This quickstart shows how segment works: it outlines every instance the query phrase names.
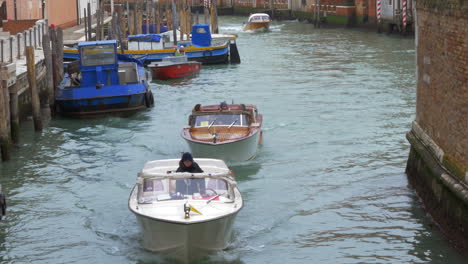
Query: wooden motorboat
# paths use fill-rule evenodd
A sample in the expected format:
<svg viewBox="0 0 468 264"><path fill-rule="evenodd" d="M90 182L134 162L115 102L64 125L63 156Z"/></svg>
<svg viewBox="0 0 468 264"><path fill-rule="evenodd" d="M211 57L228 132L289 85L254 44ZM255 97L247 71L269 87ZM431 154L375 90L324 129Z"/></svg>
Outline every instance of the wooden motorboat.
<svg viewBox="0 0 468 264"><path fill-rule="evenodd" d="M170 56L162 59L162 62L154 63L147 65L152 74L152 78L155 79L165 80L167 79L182 78L192 76L199 72L201 68L202 63L195 61L188 61L187 56Z"/></svg>
<svg viewBox="0 0 468 264"><path fill-rule="evenodd" d="M243 161L251 159L255 156L258 146L261 141L261 135L262 115L258 113L257 109L255 105L231 104L222 103L219 105L208 105L206 106L196 105L189 118L189 125L184 128L181 133L182 137L187 141L193 155L197 157L208 158L216 158L228 161Z"/></svg>
<svg viewBox="0 0 468 264"><path fill-rule="evenodd" d="M125 55L117 54L117 42L114 40L105 41L83 42L78 45L80 59L67 66L67 71L62 82L56 87L55 104L59 113L63 115L78 117L93 116L114 113L120 113L139 110L151 107L154 103L154 99L146 79L146 73L142 63L132 58Z"/></svg>
<svg viewBox="0 0 468 264"><path fill-rule="evenodd" d="M270 26L271 20L269 15L265 13L256 13L249 16L248 20L244 25L243 29L246 30L264 30L268 31Z"/></svg>
<svg viewBox="0 0 468 264"><path fill-rule="evenodd" d="M136 216L142 231L144 248L187 261L195 259L215 250L222 250L228 246L232 237L232 226L235 217L243 206L243 202L241 194L237 187L235 179L233 174L222 160L208 159L194 159L204 171L203 173L179 173L175 172L179 164L179 159L169 159L151 161L147 162L137 178L137 183L131 193L128 204L129 208Z"/></svg>

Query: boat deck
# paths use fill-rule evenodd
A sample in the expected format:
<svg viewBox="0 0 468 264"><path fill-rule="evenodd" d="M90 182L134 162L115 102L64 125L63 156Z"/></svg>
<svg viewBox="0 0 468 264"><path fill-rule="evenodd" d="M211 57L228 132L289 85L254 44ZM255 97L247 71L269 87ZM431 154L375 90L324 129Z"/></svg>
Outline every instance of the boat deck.
<svg viewBox="0 0 468 264"><path fill-rule="evenodd" d="M249 135L250 133L250 127L244 127L234 126L230 128L225 126L214 126L209 129L206 127L191 128L189 131L192 138L199 141L212 142L214 139L213 133L214 135L216 132L216 142L222 142L241 139Z"/></svg>

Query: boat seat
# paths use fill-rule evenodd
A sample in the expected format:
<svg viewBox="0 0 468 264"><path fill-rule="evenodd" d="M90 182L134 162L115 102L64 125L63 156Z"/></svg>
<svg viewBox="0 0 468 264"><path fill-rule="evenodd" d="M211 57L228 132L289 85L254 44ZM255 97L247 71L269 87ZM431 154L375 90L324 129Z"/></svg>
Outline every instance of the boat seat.
<svg viewBox="0 0 468 264"><path fill-rule="evenodd" d="M211 127L208 131L208 127L204 127L192 128L190 130L191 137L196 140L204 141L209 142L213 141L213 135L212 133L216 132L216 137L218 142L220 142L239 139L244 137L248 135L250 131L249 127L239 127L234 126L230 128L223 126L217 126L215 127Z"/></svg>
<svg viewBox="0 0 468 264"><path fill-rule="evenodd" d="M138 83L137 65L133 62L122 62L124 63L119 63L119 70L118 68L119 76L121 76L123 77L120 79L124 79L125 84L134 83ZM122 75L126 76L124 78ZM121 81L122 82L124 80L121 80Z"/></svg>

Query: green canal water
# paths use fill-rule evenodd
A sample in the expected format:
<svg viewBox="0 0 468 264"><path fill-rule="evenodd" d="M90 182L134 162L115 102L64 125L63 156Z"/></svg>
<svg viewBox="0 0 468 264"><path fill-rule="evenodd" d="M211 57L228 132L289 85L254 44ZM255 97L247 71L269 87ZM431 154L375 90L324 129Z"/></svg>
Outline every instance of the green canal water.
<svg viewBox="0 0 468 264"><path fill-rule="evenodd" d="M275 22L270 33L248 33L240 30L244 17L220 17L221 32L238 34L238 46L242 61L239 65L205 66L197 77L187 80L152 84L157 106L127 118L112 117L88 120L56 119L41 133L32 133L32 122L23 123L21 142L15 151L13 161L0 164L0 181L7 193L9 205L7 217L0 223L0 263L173 263L164 257L142 249L136 218L127 208L127 201L137 173L148 160L180 157L180 152L189 150L180 133L194 104L215 104L221 101L256 104L264 117L264 139L256 158L251 161L229 165L236 175L245 203L235 222L233 241L229 248L204 259L200 263L466 263L428 220L404 172L409 149L405 136L415 115L415 39L347 29L314 29L312 25L293 21Z"/></svg>

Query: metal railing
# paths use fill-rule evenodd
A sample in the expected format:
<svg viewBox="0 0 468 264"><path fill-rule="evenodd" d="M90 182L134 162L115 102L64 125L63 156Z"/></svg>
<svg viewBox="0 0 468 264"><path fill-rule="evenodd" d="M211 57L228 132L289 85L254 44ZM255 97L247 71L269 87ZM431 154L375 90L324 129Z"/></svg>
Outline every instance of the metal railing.
<svg viewBox="0 0 468 264"><path fill-rule="evenodd" d="M45 30L48 30L47 22L43 20L38 20L34 26L23 32L6 38L0 38L0 63L12 63L16 61L25 57L26 50L25 47L28 46L32 46L36 49L42 49L42 38Z"/></svg>

